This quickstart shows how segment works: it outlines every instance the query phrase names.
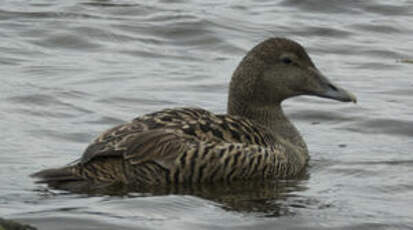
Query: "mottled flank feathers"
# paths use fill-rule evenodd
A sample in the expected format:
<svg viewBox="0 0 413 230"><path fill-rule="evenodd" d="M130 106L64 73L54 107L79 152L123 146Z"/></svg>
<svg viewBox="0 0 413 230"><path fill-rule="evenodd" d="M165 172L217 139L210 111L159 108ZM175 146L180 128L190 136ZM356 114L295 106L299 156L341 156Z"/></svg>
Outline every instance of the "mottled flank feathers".
<svg viewBox="0 0 413 230"><path fill-rule="evenodd" d="M265 128L247 119L229 115L215 115L203 109L187 108L178 108L176 109L168 109L137 118L131 122L111 129L99 136L86 150L79 163L62 169L51 169L40 172L34 175L42 178L42 182L51 183L55 181L66 183L70 181L80 181L84 178L91 182L100 183L119 181L125 183L134 183L146 185L189 183L201 183L206 182L257 179L293 176L302 168L296 168L296 159L287 157L284 148L280 145L275 145L270 133Z"/></svg>

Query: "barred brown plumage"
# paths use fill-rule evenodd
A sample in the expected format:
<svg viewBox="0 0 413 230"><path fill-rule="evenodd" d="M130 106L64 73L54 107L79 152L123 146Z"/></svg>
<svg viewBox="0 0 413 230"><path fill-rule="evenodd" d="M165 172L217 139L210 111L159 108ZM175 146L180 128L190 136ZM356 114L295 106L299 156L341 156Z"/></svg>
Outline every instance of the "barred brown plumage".
<svg viewBox="0 0 413 230"><path fill-rule="evenodd" d="M55 188L79 191L83 188L115 183L128 184L135 184L139 187L160 185L204 183L223 181L255 180L285 178L293 177L303 169L309 157L306 145L300 134L285 116L280 103L285 99L299 95L313 95L335 99L341 101L355 101L355 96L336 86L332 87L332 83L319 72L303 48L296 42L281 38L271 38L257 45L243 59L233 74L229 88L228 107L228 114L217 115L200 108L184 108L166 109L138 117L128 123L117 126L104 132L87 147L80 161L62 168L44 170L32 175L40 178L39 183L46 183ZM287 56L292 62L283 62Z"/></svg>

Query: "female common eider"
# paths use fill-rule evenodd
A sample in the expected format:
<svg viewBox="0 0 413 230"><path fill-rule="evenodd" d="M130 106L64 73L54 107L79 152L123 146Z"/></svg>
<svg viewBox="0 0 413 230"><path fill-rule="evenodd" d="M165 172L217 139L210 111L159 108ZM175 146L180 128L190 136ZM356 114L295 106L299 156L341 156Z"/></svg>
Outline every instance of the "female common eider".
<svg viewBox="0 0 413 230"><path fill-rule="evenodd" d="M282 100L299 95L313 95L345 102L356 102L355 96L330 82L316 67L302 46L291 40L283 38L272 38L262 42L247 53L234 72L230 83L227 110L227 114L218 115L199 108L184 108L168 109L141 116L128 123L117 126L103 133L87 147L80 160L68 166L55 169L47 169L32 175L39 178L39 183L47 183L51 187L70 190L76 187L119 183L124 184L142 186L197 183L208 183L224 181L289 178L298 174L305 166L309 158L306 144L297 130L284 114L281 106Z"/></svg>

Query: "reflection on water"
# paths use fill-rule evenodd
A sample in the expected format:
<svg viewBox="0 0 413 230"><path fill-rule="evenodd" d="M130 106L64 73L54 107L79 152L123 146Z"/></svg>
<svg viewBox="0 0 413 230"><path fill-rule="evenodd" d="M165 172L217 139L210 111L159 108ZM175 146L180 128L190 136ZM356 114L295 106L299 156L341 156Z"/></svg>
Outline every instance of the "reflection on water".
<svg viewBox="0 0 413 230"><path fill-rule="evenodd" d="M304 1L292 0L262 1L156 1L148 2L99 0L61 1L44 0L40 2L4 1L0 7L0 176L0 216L33 224L40 229L223 229L288 229L409 229L413 224L412 160L413 67L410 63L413 51L413 4L409 1L344 1L334 0ZM357 95L359 102L356 106L339 104L326 100L304 97L285 102L284 107L305 138L311 153L310 166L302 176L294 180L211 186L174 187L144 191L134 188L115 187L78 194L47 189L34 183L28 175L41 169L59 166L79 158L86 145L100 132L137 116L167 107L198 106L220 113L225 112L228 81L237 63L254 44L271 36L285 36L302 43L325 75Z"/></svg>
<svg viewBox="0 0 413 230"><path fill-rule="evenodd" d="M162 187L134 187L133 185L117 184L113 184L106 186L95 186L81 190L70 191L75 193L86 194L93 196L98 196L107 195L131 198L138 197L175 195L189 195L212 201L225 210L234 211L242 213L254 213L259 216L274 217L292 215L295 213L289 209L293 208L308 208L311 204L305 200L306 198L295 193L305 191L307 188L305 184L309 177L308 173L305 170L294 178L289 180L234 182L230 183L177 185ZM43 197L48 197L52 192L48 189L38 189L39 195Z"/></svg>

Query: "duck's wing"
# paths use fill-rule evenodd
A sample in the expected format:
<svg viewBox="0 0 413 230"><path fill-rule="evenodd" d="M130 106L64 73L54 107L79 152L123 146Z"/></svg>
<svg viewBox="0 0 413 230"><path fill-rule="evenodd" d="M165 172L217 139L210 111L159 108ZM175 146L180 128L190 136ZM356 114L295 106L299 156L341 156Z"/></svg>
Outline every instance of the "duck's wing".
<svg viewBox="0 0 413 230"><path fill-rule="evenodd" d="M205 110L197 108L177 108L175 109L166 109L139 117L136 118L131 122L114 127L104 132L99 136L86 148L80 161L82 163L86 163L97 157L119 156L125 153L129 154L133 143L147 142L149 140L145 137L157 137L162 129L168 129L169 134L171 130L182 133L186 133L186 136L195 138L212 139L216 138L201 130L198 123L201 121L204 127L207 124L202 119L206 117L214 117L213 114ZM157 130L157 132L141 134L141 133L151 130ZM138 140L142 137L142 141Z"/></svg>
<svg viewBox="0 0 413 230"><path fill-rule="evenodd" d="M155 129L129 135L123 138L116 146L116 151L112 151L95 155L93 159L98 161L104 157L110 156L120 158L126 162L126 176L131 180L151 184L155 184L160 182L177 184L182 183L199 183L219 181L230 181L246 179L259 179L280 177L281 178L296 173L297 169L291 167L292 163L295 159L289 159L282 148L270 147L266 147L241 143L235 143L208 141L199 140L173 130L163 129ZM103 169L92 160L90 163L86 163L88 169L94 169L87 173L92 174Z"/></svg>
<svg viewBox="0 0 413 230"><path fill-rule="evenodd" d="M136 165L150 161L155 162L165 168L171 168L176 158L181 154L188 151L191 147L193 139L189 137L182 137L181 135L177 134L175 130L161 129L156 129L130 135L125 138L119 143L118 148L123 149L122 158L132 165Z"/></svg>
<svg viewBox="0 0 413 230"><path fill-rule="evenodd" d="M131 135L137 134L149 129L144 123L127 123L115 127L108 130L103 133L99 136L88 146L84 152L80 161L82 163L86 163L93 159L93 158L98 157L118 156L124 152L124 148L118 145L126 138Z"/></svg>
<svg viewBox="0 0 413 230"><path fill-rule="evenodd" d="M158 130L156 133L163 129L168 129L170 134L172 131L180 135L206 142L216 142L239 143L258 145L267 147L271 145L272 141L269 134L265 132L265 129L259 127L249 120L228 115L216 115L208 111L198 108L178 108L174 109L167 109L163 110L136 118L132 122L115 127L106 131L91 143L84 152L80 162L85 163L96 157L118 156L129 150L128 144L141 142L136 138L141 138L146 135L140 135L140 133L152 130Z"/></svg>

